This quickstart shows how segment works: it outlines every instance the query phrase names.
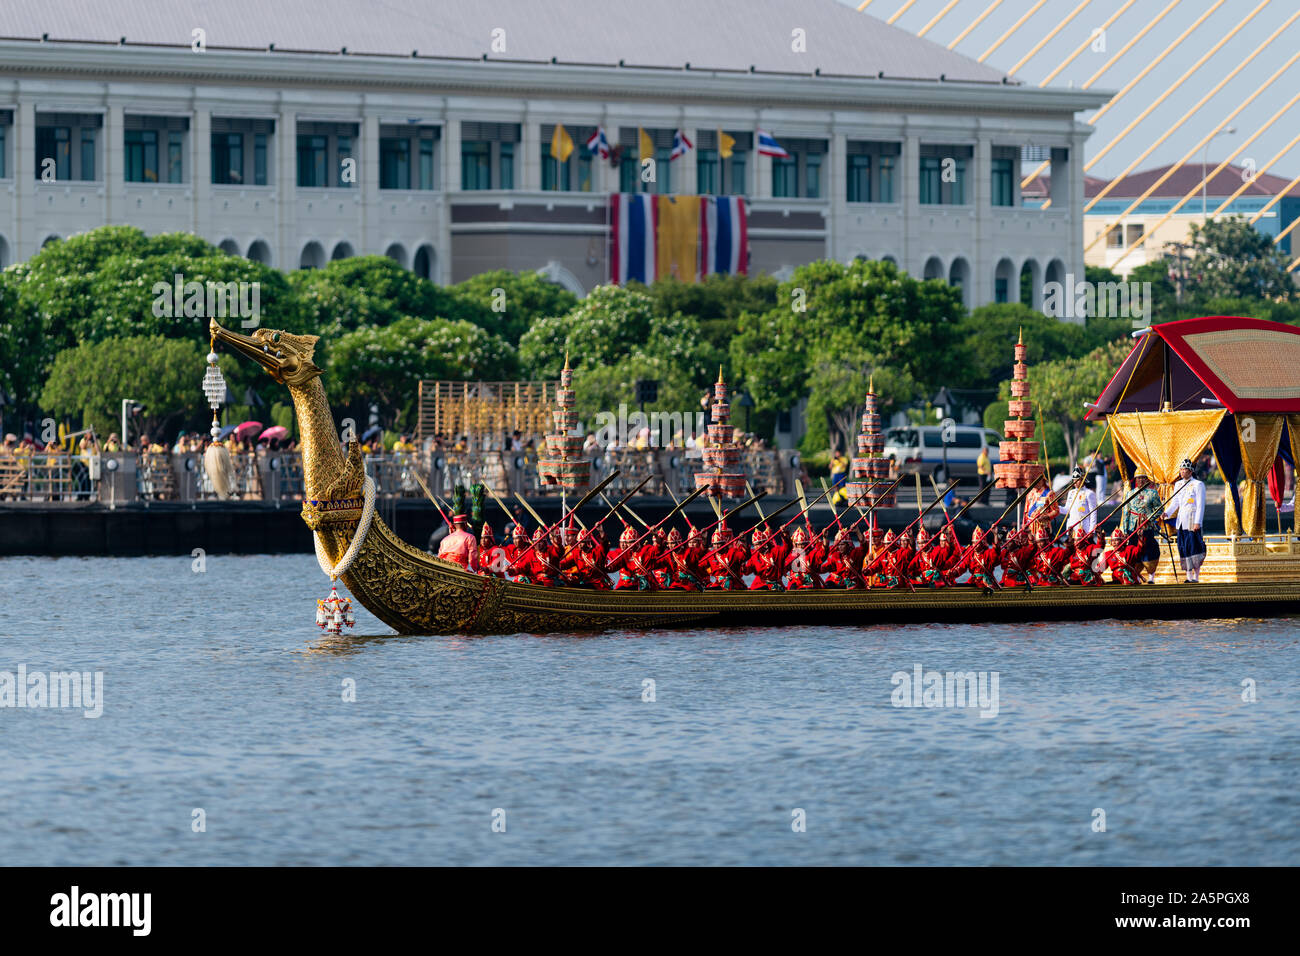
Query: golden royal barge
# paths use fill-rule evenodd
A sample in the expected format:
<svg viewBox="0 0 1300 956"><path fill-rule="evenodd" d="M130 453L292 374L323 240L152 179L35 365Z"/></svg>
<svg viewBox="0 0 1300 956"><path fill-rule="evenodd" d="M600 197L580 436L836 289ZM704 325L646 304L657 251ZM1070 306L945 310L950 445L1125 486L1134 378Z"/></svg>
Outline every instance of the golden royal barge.
<svg viewBox="0 0 1300 956"><path fill-rule="evenodd" d="M1247 493L1231 513L1232 531L1254 532L1249 541L1235 535L1211 541L1201 583L1003 590L988 594L966 586L940 590L666 591L608 591L530 585L472 573L401 541L366 504L374 499L355 440L344 455L313 355L317 337L259 328L247 336L211 323L212 339L261 365L292 397L302 439L305 523L314 531L323 566L345 567L338 576L362 606L402 634L510 634L699 626L860 625L888 622L1032 621L1062 619L1272 616L1300 609L1300 539L1288 534L1269 539L1262 531L1261 462L1282 447L1300 446L1300 329L1249 319L1217 318L1157 325L1139 341L1090 414L1142 415L1144 440L1154 425L1163 443L1158 453L1132 443L1132 428L1116 430L1121 470L1137 456L1149 470L1203 450L1208 419L1187 427L1170 418L1204 397L1220 412L1209 435L1227 449L1227 429L1266 428L1269 448L1246 451ZM1157 573L1157 581L1174 580L1168 556Z"/></svg>

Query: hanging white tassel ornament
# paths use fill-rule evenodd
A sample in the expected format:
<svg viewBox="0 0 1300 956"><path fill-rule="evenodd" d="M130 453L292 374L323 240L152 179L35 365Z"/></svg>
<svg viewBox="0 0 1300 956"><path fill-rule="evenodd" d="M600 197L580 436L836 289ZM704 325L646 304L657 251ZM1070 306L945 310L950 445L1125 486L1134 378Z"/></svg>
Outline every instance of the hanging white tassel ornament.
<svg viewBox="0 0 1300 956"><path fill-rule="evenodd" d="M213 488L220 499L232 498L236 492L238 479L229 451L222 443L212 443L206 450L204 456L204 466Z"/></svg>
<svg viewBox="0 0 1300 956"><path fill-rule="evenodd" d="M202 389L213 412L213 418L210 432L213 442L204 453L204 467L215 493L223 500L233 497L236 491L238 480L230 454L226 447L217 442L221 431L218 421L217 410L225 400L227 391L226 383L218 365L215 350L215 339L206 358L208 365L202 384Z"/></svg>

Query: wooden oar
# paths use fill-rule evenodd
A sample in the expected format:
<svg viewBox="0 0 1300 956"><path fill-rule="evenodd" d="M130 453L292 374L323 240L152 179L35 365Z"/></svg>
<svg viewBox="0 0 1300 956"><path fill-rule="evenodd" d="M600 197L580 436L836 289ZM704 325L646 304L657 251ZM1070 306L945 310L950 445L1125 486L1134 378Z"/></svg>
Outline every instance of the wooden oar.
<svg viewBox="0 0 1300 956"><path fill-rule="evenodd" d="M755 507L760 519L760 523L767 520L766 516L765 516L761 507L756 504ZM754 491L747 479L745 485L747 494L754 496Z"/></svg>
<svg viewBox="0 0 1300 956"><path fill-rule="evenodd" d="M687 504L695 498L706 491L708 487L700 487L689 496L678 504L662 519L653 526L647 526L646 532L639 537L630 547L634 547L647 537L653 533L676 514ZM633 513L639 522L643 520ZM631 509L626 506L625 507L631 514Z"/></svg>
<svg viewBox="0 0 1300 956"><path fill-rule="evenodd" d="M747 535L751 534L759 525L763 524L772 519L792 506L798 503L798 498L791 500L768 516L762 518L747 530L737 535L737 538L742 539ZM706 555L705 560L728 545L725 544ZM750 500L755 502L765 494L765 492L754 496ZM799 516L797 515L793 520L797 520ZM783 524L781 528L786 527Z"/></svg>
<svg viewBox="0 0 1300 956"><path fill-rule="evenodd" d="M438 501L432 493L417 469L413 465L411 471L428 499L435 505L435 508L446 523L449 530L452 528L451 522L440 506Z"/></svg>
<svg viewBox="0 0 1300 956"><path fill-rule="evenodd" d="M677 504L678 500L669 485L665 482L665 490L667 490L674 503ZM691 530L696 529L693 523L685 512L682 512L682 516Z"/></svg>
<svg viewBox="0 0 1300 956"><path fill-rule="evenodd" d="M723 514L719 509L719 517L717 521L700 529L702 535L706 533L733 515L738 513L768 494L768 491L761 491ZM678 545L667 550L665 554L670 554L686 545L684 541Z"/></svg>
<svg viewBox="0 0 1300 956"><path fill-rule="evenodd" d="M881 501L889 495L902 481L905 475L901 475L882 491L865 511L859 506L855 507L861 517L850 525L844 526L846 530L851 530L872 514ZM828 531L837 524L841 522L844 516L848 514L847 507L844 512L840 513L832 523L824 530Z"/></svg>
<svg viewBox="0 0 1300 956"><path fill-rule="evenodd" d="M633 495L639 492L642 487L649 481L652 475L647 475L642 481L627 494L623 500L624 502ZM603 498L603 492L599 492L599 487L602 487L618 473L617 471L612 472L608 479L596 488L592 489L592 492L579 502L579 506L589 499L591 493L601 493ZM511 567L534 549L535 542L531 542L529 547L519 554L511 563ZM614 509L612 509L591 527L592 532L604 522L609 517L614 513ZM584 537L588 536L591 532L585 530L579 538L579 542ZM569 547L569 551L576 547L577 543ZM527 509L527 502L522 502L522 498L521 501ZM551 530L549 527L547 533ZM529 508L530 512L533 509ZM615 508L617 508L616 504ZM534 515L536 517L535 512Z"/></svg>

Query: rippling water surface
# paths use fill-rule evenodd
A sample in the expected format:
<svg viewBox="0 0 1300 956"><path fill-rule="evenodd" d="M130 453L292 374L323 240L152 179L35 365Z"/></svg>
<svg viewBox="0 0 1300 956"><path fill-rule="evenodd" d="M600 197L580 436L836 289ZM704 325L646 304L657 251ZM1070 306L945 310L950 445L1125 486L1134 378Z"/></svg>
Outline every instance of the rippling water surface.
<svg viewBox="0 0 1300 956"><path fill-rule="evenodd" d="M1300 662L1296 620L1101 621L1078 624L861 626L611 633L601 636L399 637L361 610L355 635L327 641L314 626L314 602L328 587L311 556L213 557L195 574L189 558L0 559L0 590L9 605L0 630L0 671L103 671L103 716L89 720L72 710L0 709L0 791L4 796L0 861L39 864L1293 864L1300 856ZM895 708L891 676L925 670L998 672L998 714L986 719L970 708ZM1253 681L1259 699L1243 702L1243 681ZM206 816L206 832L192 832L196 807ZM356 702L342 700L346 680L355 681ZM1094 832L1095 810L1105 811L1106 832ZM504 811L505 833L492 831L496 810ZM806 818L806 832L793 832L796 809Z"/></svg>

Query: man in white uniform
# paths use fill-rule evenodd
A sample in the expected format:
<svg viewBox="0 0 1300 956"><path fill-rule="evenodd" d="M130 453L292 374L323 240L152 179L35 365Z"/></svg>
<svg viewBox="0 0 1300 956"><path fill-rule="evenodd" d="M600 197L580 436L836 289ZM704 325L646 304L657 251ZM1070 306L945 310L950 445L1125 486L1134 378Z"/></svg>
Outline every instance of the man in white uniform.
<svg viewBox="0 0 1300 956"><path fill-rule="evenodd" d="M1075 528L1081 526L1086 534L1092 534L1097 520L1098 498L1093 490L1085 488L1086 474L1080 467L1075 467L1071 475L1073 486L1070 491L1066 506L1066 532L1072 535Z"/></svg>
<svg viewBox="0 0 1300 956"><path fill-rule="evenodd" d="M1177 516L1176 526L1179 555L1189 583L1199 583L1199 571L1206 555L1206 547L1202 532L1202 525L1205 507L1205 484L1194 477L1192 462L1185 458L1180 465L1179 480L1174 487L1174 493L1165 513L1166 520Z"/></svg>

